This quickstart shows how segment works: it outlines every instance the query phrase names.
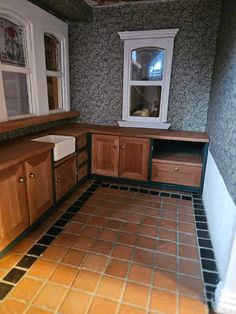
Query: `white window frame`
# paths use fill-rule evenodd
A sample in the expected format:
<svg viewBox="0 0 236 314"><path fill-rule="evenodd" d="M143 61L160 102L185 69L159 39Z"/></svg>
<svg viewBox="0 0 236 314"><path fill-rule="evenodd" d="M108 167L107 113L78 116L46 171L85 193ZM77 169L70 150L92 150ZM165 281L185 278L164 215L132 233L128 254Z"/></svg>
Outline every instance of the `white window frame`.
<svg viewBox="0 0 236 314"><path fill-rule="evenodd" d="M173 55L174 39L179 29L167 29L163 30L140 31L124 32L119 32L120 39L124 41L124 62L123 85L123 100L122 121L118 121L119 126L166 129L170 127L170 125L167 120L169 93L171 75L172 61ZM133 81L130 79L131 71L131 51L140 48L147 48L152 47L163 49L165 52L165 60L163 72L163 77L162 81ZM139 86L162 86L160 109L159 117L144 117L130 116L130 91L132 85Z"/></svg>
<svg viewBox="0 0 236 314"><path fill-rule="evenodd" d="M13 72L23 71L24 68L13 65L0 64L0 121L5 121L13 119L17 119L25 117L46 115L70 110L69 73L68 39L68 25L64 22L26 0L1 0L0 7L0 17L6 19L24 27L26 35L26 56L27 64L26 68L30 82L28 90L29 104L33 114L29 114L22 116L8 117L6 107L2 74L2 69L19 68ZM62 98L63 108L56 110L49 110L47 90L47 79L45 53L44 42L44 33L49 33L55 36L61 43L61 63L62 69L61 73L62 77Z"/></svg>

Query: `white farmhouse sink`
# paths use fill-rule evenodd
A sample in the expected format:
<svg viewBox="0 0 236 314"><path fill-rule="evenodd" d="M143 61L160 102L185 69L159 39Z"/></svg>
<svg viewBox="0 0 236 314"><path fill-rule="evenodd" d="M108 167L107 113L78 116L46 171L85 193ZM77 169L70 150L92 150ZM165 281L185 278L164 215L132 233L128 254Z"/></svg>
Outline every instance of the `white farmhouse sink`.
<svg viewBox="0 0 236 314"><path fill-rule="evenodd" d="M55 145L53 150L54 160L55 161L57 161L75 152L75 137L70 136L52 135L48 135L32 139L32 141L47 142L56 144Z"/></svg>

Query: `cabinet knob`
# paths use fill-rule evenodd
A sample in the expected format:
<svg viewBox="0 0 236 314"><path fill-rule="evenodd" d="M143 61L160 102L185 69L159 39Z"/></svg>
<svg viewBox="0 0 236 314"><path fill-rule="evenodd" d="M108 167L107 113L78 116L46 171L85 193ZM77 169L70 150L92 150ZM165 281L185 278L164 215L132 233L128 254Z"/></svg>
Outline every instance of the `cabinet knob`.
<svg viewBox="0 0 236 314"><path fill-rule="evenodd" d="M24 181L24 177L20 176L18 179L18 181L19 183L23 183Z"/></svg>
<svg viewBox="0 0 236 314"><path fill-rule="evenodd" d="M57 183L61 183L62 182L61 178L58 178L57 181Z"/></svg>
<svg viewBox="0 0 236 314"><path fill-rule="evenodd" d="M180 168L176 167L175 166L174 171L178 172L176 171L179 171L179 169Z"/></svg>
<svg viewBox="0 0 236 314"><path fill-rule="evenodd" d="M34 173L30 173L29 176L29 178L33 178L31 179L35 178L35 174Z"/></svg>
<svg viewBox="0 0 236 314"><path fill-rule="evenodd" d="M124 149L125 149L125 146L123 145L119 148Z"/></svg>
<svg viewBox="0 0 236 314"><path fill-rule="evenodd" d="M114 145L114 149L117 149L119 147L116 145Z"/></svg>

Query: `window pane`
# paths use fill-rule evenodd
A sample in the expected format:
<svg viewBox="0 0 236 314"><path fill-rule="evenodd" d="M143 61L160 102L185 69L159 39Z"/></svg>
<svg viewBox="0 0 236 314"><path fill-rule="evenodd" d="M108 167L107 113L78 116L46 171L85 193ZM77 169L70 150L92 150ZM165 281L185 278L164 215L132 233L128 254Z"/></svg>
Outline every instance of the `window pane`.
<svg viewBox="0 0 236 314"><path fill-rule="evenodd" d="M25 56L25 39L24 28L18 25L4 19L0 18L0 55L1 61L2 63L6 63L15 64L20 66L24 66L26 65Z"/></svg>
<svg viewBox="0 0 236 314"><path fill-rule="evenodd" d="M55 110L60 109L62 108L61 93L61 79L56 77L47 77L48 98L49 106L49 110Z"/></svg>
<svg viewBox="0 0 236 314"><path fill-rule="evenodd" d="M4 91L8 116L11 117L28 114L30 113L29 103L28 98L27 81L26 74L10 72L3 72Z"/></svg>
<svg viewBox="0 0 236 314"><path fill-rule="evenodd" d="M159 117L160 112L161 90L161 86L132 86L131 89L131 98L130 105L131 103L130 110L130 116L147 117Z"/></svg>
<svg viewBox="0 0 236 314"><path fill-rule="evenodd" d="M49 34L45 34L44 37L45 49L46 67L46 69L52 71L59 71L61 67L60 62L60 54L61 56L60 47L60 43L53 35Z"/></svg>
<svg viewBox="0 0 236 314"><path fill-rule="evenodd" d="M162 80L163 76L164 60L165 57L164 50L156 48L150 47L146 48L140 48L132 51L131 54L131 80L146 80L144 81L153 80Z"/></svg>

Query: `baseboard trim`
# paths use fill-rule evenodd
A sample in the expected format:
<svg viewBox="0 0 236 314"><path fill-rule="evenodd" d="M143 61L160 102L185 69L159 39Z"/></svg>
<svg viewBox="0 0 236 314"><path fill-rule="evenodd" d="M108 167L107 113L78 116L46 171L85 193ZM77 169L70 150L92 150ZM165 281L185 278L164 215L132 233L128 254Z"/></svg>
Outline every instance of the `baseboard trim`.
<svg viewBox="0 0 236 314"><path fill-rule="evenodd" d="M223 283L224 282L220 281L215 292L215 299L212 305L213 305L214 310L218 313L225 314L236 314L236 295L228 292L223 288Z"/></svg>

